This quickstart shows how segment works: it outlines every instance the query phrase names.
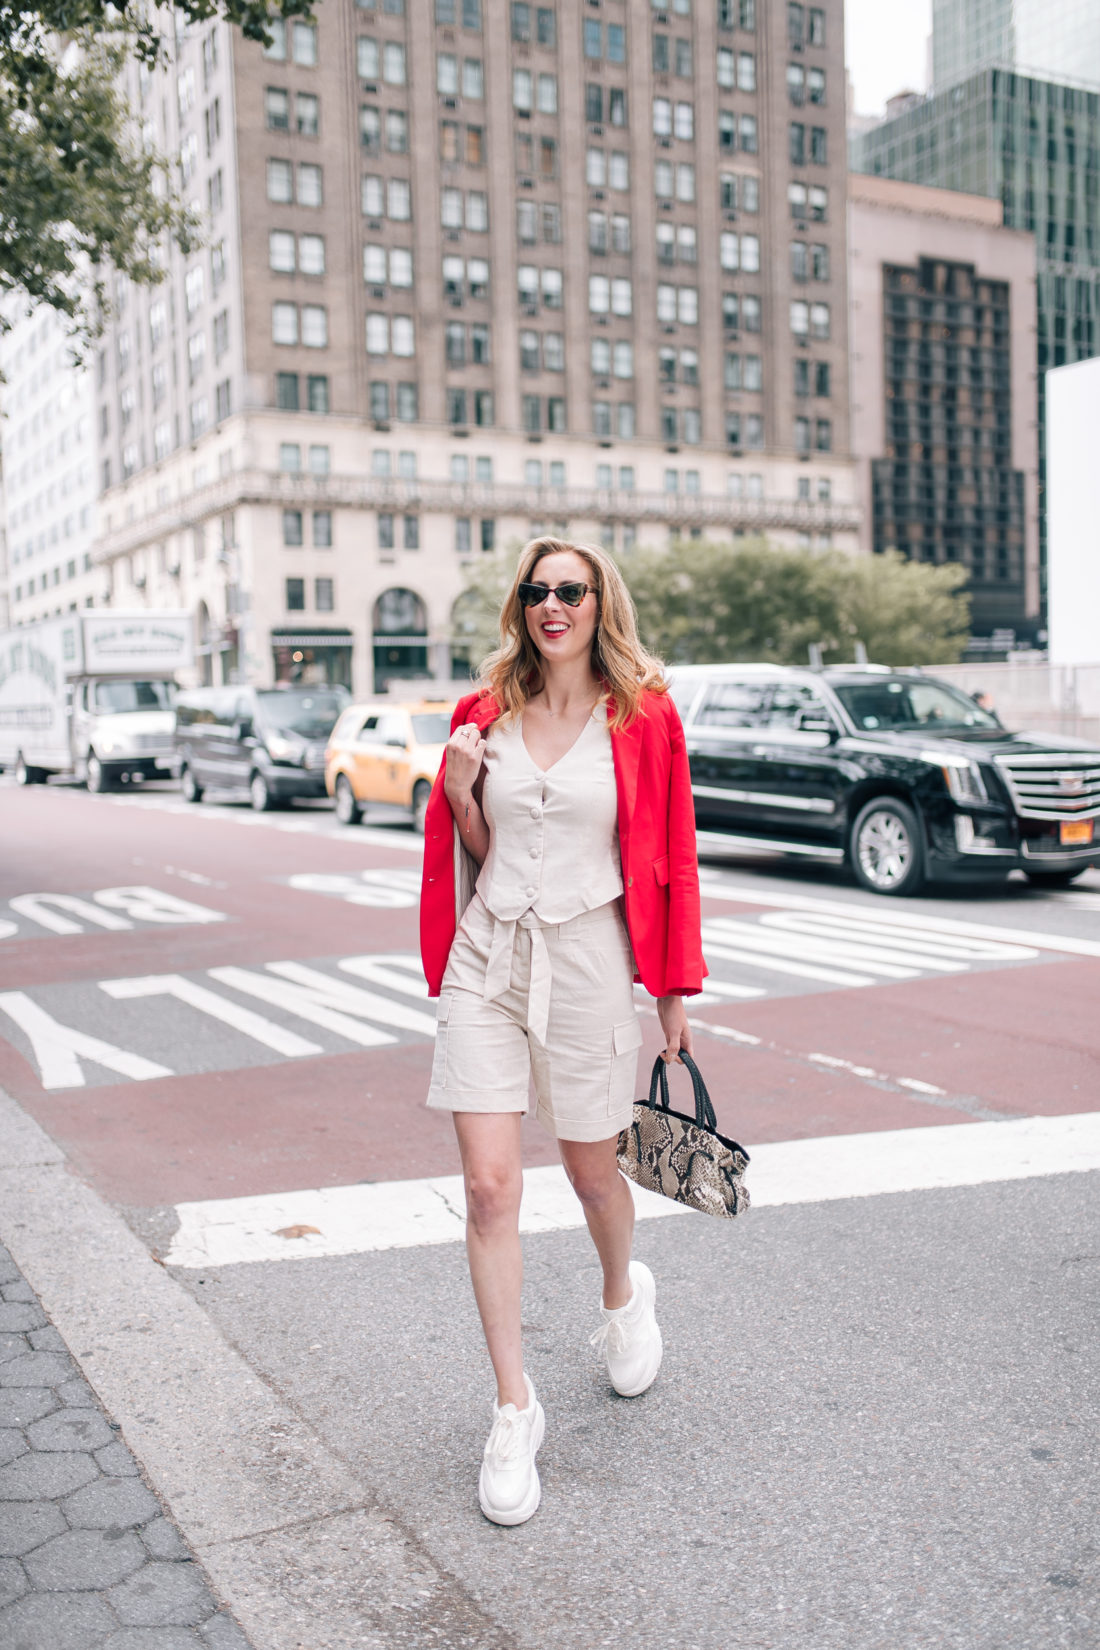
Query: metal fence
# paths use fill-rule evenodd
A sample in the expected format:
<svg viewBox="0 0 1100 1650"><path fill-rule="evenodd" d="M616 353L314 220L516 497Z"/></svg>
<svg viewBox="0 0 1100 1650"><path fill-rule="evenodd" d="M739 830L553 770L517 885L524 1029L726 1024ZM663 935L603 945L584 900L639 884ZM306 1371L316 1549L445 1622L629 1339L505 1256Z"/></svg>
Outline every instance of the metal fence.
<svg viewBox="0 0 1100 1650"><path fill-rule="evenodd" d="M928 672L949 680L970 693L984 692L990 694L996 711L1005 726L1015 730L1030 730L1074 736L1100 743L1100 664L1052 665L1046 661L1022 658L1001 663L938 666Z"/></svg>

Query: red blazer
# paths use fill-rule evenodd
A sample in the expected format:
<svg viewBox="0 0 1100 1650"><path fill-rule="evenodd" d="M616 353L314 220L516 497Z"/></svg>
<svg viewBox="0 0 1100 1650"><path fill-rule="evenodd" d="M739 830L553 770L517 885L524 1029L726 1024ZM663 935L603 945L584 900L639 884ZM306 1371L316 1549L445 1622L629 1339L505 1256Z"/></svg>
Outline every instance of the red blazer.
<svg viewBox="0 0 1100 1650"><path fill-rule="evenodd" d="M701 917L694 812L687 755L680 717L670 696L646 691L638 715L630 725L611 734L618 798L618 825L624 889L625 916L640 981L653 996L698 993L707 972L701 949ZM461 910L462 884L455 857L464 853L457 838L452 812L444 793L445 755L427 807L420 926L422 959L431 997L438 996ZM472 721L483 733L500 715L493 697L474 692L460 700L452 719L452 730Z"/></svg>

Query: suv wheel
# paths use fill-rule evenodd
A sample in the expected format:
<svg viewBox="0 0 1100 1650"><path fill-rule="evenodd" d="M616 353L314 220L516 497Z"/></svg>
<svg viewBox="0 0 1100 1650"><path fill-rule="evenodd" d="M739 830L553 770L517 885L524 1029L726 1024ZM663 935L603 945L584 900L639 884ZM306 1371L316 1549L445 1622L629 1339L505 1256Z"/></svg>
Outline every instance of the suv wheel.
<svg viewBox="0 0 1100 1650"><path fill-rule="evenodd" d="M197 804L202 801L203 794L203 788L197 781L190 767L185 764L181 770L180 781L181 792L185 800L189 803Z"/></svg>
<svg viewBox="0 0 1100 1650"><path fill-rule="evenodd" d="M419 780L414 787L412 795L412 803L414 827L419 834L424 835L427 808L431 793L431 787L426 780Z"/></svg>
<svg viewBox="0 0 1100 1650"><path fill-rule="evenodd" d="M254 811L261 812L272 811L275 806L275 799L266 779L261 772L253 772L249 782L249 792L251 805Z"/></svg>
<svg viewBox="0 0 1100 1650"><path fill-rule="evenodd" d="M1056 871L1033 871L1029 870L1025 872L1028 880L1032 885L1038 888L1056 889L1068 886L1075 880L1082 875L1087 867L1083 866L1079 868Z"/></svg>
<svg viewBox="0 0 1100 1650"><path fill-rule="evenodd" d="M87 756L85 766L87 790L94 794L102 794L110 788L110 778L96 754L92 750Z"/></svg>
<svg viewBox="0 0 1100 1650"><path fill-rule="evenodd" d="M362 811L356 799L349 779L343 773L336 777L334 791L336 816L341 824L348 826L358 824L362 816Z"/></svg>
<svg viewBox="0 0 1100 1650"><path fill-rule="evenodd" d="M911 807L892 797L880 797L867 803L857 817L851 834L850 859L853 872L861 885L873 892L886 895L911 895L918 891L924 880L923 853L919 820Z"/></svg>

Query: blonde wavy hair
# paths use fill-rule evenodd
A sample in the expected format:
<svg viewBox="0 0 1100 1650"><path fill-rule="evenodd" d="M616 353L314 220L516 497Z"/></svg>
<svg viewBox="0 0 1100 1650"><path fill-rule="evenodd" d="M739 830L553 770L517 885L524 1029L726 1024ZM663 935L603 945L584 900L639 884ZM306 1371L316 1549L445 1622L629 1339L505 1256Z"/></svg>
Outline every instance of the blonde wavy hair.
<svg viewBox="0 0 1100 1650"><path fill-rule="evenodd" d="M503 604L499 621L501 645L482 662L478 676L482 690L495 698L505 722L521 715L526 703L544 684L543 660L528 631L518 593L519 584L531 581L542 557L568 551L580 556L589 567L596 595L598 615L592 646L591 666L606 686L606 697L614 701L614 711L609 725L616 730L629 724L638 716L645 692L666 693L668 689L661 661L646 651L639 639L635 609L621 573L613 560L602 548L543 535L528 542L522 549L513 581Z"/></svg>

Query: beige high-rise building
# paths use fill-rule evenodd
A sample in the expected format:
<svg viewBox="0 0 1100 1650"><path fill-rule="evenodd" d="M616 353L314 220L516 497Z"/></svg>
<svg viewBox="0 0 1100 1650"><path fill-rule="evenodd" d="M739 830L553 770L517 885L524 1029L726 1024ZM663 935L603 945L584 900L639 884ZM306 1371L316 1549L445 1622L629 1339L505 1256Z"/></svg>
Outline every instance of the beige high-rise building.
<svg viewBox="0 0 1100 1650"><path fill-rule="evenodd" d="M454 603L479 555L551 528L616 548L763 532L776 542L857 548L858 511L848 432L843 17L839 0L812 7L771 0L557 0L320 0L314 20L280 24L267 51L216 21L177 40L171 71L134 82L147 142L179 157L183 191L208 218L208 244L186 261L172 250L167 281L154 291L121 290L97 375L102 488L98 555L115 601L182 602L197 613L204 672L209 680L337 679L366 694L398 676L451 673Z"/></svg>

